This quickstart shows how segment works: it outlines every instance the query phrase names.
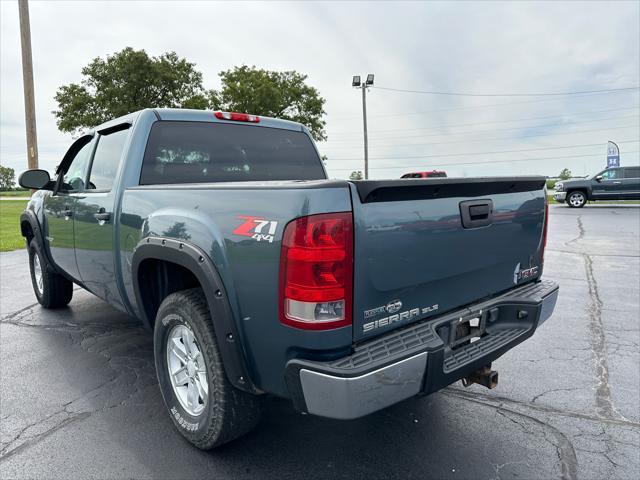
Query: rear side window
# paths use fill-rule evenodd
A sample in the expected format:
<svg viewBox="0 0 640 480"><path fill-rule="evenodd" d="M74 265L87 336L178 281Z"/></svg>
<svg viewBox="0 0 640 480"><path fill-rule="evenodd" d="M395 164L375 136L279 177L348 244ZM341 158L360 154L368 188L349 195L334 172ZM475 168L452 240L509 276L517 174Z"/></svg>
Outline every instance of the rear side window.
<svg viewBox="0 0 640 480"><path fill-rule="evenodd" d="M628 167L624 169L624 178L640 178L640 167Z"/></svg>
<svg viewBox="0 0 640 480"><path fill-rule="evenodd" d="M105 190L107 191L111 190L123 152L125 142L129 132L128 128L104 135L101 135L98 140L98 144L95 151L88 184L87 189Z"/></svg>
<svg viewBox="0 0 640 480"><path fill-rule="evenodd" d="M141 185L158 184L282 180L313 180L326 178L320 159L309 137L301 132L272 128L233 124L161 121L155 123L151 130L143 161L140 181Z"/></svg>

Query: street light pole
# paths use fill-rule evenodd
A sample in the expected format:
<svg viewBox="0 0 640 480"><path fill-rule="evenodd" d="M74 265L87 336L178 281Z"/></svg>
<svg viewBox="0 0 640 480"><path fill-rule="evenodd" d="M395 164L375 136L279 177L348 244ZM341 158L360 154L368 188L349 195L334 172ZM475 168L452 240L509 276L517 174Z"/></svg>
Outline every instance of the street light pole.
<svg viewBox="0 0 640 480"><path fill-rule="evenodd" d="M33 73L31 39L28 0L19 0L18 4L19 8L19 15L21 43L23 81L27 147L28 169L38 168L37 132L36 129L35 104Z"/></svg>
<svg viewBox="0 0 640 480"><path fill-rule="evenodd" d="M367 123L366 100L366 92L368 87L373 85L374 79L374 74L368 74L365 82L361 82L360 76L354 76L352 80L352 86L356 88L360 88L362 91L363 115L364 144L364 178L369 179L368 170L368 140Z"/></svg>
<svg viewBox="0 0 640 480"><path fill-rule="evenodd" d="M367 90L365 85L363 84L361 88L362 90L363 114L363 120L364 142L364 178L367 179L369 178L368 171L368 141L367 124L366 101L366 92Z"/></svg>

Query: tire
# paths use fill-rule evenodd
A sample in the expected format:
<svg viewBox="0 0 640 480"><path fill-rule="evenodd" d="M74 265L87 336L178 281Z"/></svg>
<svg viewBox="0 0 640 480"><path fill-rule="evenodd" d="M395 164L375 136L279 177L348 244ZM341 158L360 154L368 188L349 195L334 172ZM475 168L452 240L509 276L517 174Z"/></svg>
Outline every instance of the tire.
<svg viewBox="0 0 640 480"><path fill-rule="evenodd" d="M262 409L262 398L236 389L227 379L213 328L213 323L204 294L200 288L175 292L164 299L157 313L154 329L154 352L157 375L161 391L171 418L177 430L193 445L204 450L209 450L240 437L254 428L260 420ZM175 375L170 375L170 367L172 372L182 372ZM168 346L174 347L170 352Z"/></svg>
<svg viewBox="0 0 640 480"><path fill-rule="evenodd" d="M51 309L64 307L71 301L73 293L73 283L67 279L56 273L52 272L38 242L33 238L29 245L29 263L32 285L36 297L38 301L44 308Z"/></svg>
<svg viewBox="0 0 640 480"><path fill-rule="evenodd" d="M572 191L567 194L566 202L570 208L583 208L586 203L587 199L585 194L581 191Z"/></svg>

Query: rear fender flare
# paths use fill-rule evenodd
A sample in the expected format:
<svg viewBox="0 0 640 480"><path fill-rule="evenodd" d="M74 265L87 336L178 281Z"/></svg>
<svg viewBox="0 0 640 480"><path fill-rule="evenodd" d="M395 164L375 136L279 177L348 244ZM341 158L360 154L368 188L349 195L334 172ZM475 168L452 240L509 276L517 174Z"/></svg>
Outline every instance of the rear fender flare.
<svg viewBox="0 0 640 480"><path fill-rule="evenodd" d="M198 247L189 243L175 239L158 237L146 237L139 242L132 257L132 280L139 311L143 322L148 329L152 324L154 319L148 318L148 314L144 307L139 282L139 268L144 260L153 259L174 263L187 269L195 275L203 289L211 314L214 329L228 379L232 385L241 390L257 394L259 391L252 382L243 349L225 288L215 266L207 254Z"/></svg>

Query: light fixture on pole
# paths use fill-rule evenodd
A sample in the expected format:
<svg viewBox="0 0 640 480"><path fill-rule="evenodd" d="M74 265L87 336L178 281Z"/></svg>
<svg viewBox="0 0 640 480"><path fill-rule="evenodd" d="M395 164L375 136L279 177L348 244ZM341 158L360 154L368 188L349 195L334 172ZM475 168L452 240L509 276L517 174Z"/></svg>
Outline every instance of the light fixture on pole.
<svg viewBox="0 0 640 480"><path fill-rule="evenodd" d="M368 180L368 143L367 124L366 101L366 92L368 87L373 86L374 80L374 74L368 74L365 81L361 82L361 76L353 76L352 85L355 88L360 88L362 91L363 113L364 146L364 178Z"/></svg>

